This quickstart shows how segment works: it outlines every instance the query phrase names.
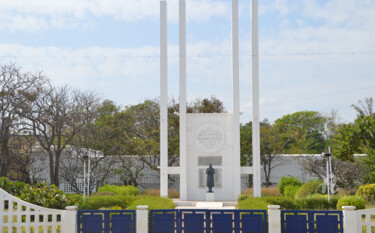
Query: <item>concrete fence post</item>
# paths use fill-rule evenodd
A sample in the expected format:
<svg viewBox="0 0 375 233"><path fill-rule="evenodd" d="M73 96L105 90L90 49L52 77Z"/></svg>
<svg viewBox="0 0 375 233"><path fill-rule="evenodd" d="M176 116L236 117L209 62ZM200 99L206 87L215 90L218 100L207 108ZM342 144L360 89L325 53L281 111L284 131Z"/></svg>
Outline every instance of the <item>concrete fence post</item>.
<svg viewBox="0 0 375 233"><path fill-rule="evenodd" d="M65 212L64 217L64 221L62 225L61 233L70 233L77 232L77 211L78 207L76 206L67 206Z"/></svg>
<svg viewBox="0 0 375 233"><path fill-rule="evenodd" d="M280 206L278 205L268 205L268 232L273 233L281 233L281 215Z"/></svg>
<svg viewBox="0 0 375 233"><path fill-rule="evenodd" d="M139 233L148 233L149 223L148 224L149 219L148 214L148 205L139 205L138 207L137 205L136 216L136 232Z"/></svg>
<svg viewBox="0 0 375 233"><path fill-rule="evenodd" d="M357 231L357 221L356 210L355 212L356 207L352 206L342 206L343 210L343 227L344 233L356 233Z"/></svg>

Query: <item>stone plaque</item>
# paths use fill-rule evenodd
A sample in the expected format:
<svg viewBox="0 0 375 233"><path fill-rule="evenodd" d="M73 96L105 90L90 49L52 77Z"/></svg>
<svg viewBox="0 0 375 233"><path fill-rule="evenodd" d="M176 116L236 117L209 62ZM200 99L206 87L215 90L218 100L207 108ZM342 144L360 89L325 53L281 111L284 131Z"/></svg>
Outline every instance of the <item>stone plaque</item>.
<svg viewBox="0 0 375 233"><path fill-rule="evenodd" d="M222 186L222 170L223 169L214 167L215 171L214 180L215 185L213 188L213 189L215 193L215 188L221 188ZM207 179L206 170L208 168L200 168L199 171L199 188L207 188L206 183Z"/></svg>
<svg viewBox="0 0 375 233"><path fill-rule="evenodd" d="M204 152L210 153L219 151L222 147L224 144L224 133L222 129L217 125L212 123L202 124L196 131L195 134L195 144L198 148Z"/></svg>
<svg viewBox="0 0 375 233"><path fill-rule="evenodd" d="M222 166L222 156L198 156L198 166L203 166L208 167L211 163L214 166Z"/></svg>

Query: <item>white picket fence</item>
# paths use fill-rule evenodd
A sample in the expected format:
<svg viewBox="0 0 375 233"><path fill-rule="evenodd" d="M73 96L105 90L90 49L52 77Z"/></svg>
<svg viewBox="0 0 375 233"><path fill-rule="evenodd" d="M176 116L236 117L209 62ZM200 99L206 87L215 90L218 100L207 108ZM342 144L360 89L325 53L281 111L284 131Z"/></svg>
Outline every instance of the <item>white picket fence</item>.
<svg viewBox="0 0 375 233"><path fill-rule="evenodd" d="M72 233L76 231L76 207L67 207L67 210L58 210L40 207L41 206L34 205L19 199L11 195L0 188L0 232L5 233L41 233L39 232L48 233Z"/></svg>
<svg viewBox="0 0 375 233"><path fill-rule="evenodd" d="M370 233L375 232L375 209L367 209L365 210L357 210L357 232L363 233L362 232Z"/></svg>

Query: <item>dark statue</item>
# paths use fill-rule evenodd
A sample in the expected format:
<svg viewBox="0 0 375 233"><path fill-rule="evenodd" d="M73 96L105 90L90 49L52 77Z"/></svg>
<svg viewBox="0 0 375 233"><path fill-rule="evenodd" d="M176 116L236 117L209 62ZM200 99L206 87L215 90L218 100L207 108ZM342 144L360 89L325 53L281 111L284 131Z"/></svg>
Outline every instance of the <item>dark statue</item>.
<svg viewBox="0 0 375 233"><path fill-rule="evenodd" d="M210 163L209 168L206 169L207 179L207 181L208 193L212 193L213 191L212 192L212 187L214 187L214 178L215 170L216 169L212 168L212 163L211 165Z"/></svg>

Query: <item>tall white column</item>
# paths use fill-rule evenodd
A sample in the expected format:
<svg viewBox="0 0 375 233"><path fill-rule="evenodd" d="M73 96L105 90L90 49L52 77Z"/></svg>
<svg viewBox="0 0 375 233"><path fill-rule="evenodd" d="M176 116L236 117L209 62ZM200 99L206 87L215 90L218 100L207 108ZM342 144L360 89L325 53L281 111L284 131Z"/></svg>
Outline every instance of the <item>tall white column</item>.
<svg viewBox="0 0 375 233"><path fill-rule="evenodd" d="M179 3L179 91L180 95L179 99L180 125L180 200L187 201L187 133L186 129L187 125L186 118L186 4L185 0L180 0Z"/></svg>
<svg viewBox="0 0 375 233"><path fill-rule="evenodd" d="M252 32L251 30L252 38L252 105L253 109L252 114L252 134L253 168L253 197L261 197L261 191L260 154L260 137L259 114L259 60L258 37L258 0L252 0L252 7L251 22Z"/></svg>
<svg viewBox="0 0 375 233"><path fill-rule="evenodd" d="M232 77L233 81L232 85L233 103L233 122L234 144L232 160L233 164L233 168L240 166L240 112L240 108L239 71L239 44L238 9L238 0L232 0ZM232 173L233 185L233 197L236 199L241 192L241 174L240 169L233 169Z"/></svg>
<svg viewBox="0 0 375 233"><path fill-rule="evenodd" d="M168 44L167 39L167 4L166 0L161 0L160 3L160 196L168 196L168 111L167 113L168 107L168 63L167 54L168 56L167 47Z"/></svg>

